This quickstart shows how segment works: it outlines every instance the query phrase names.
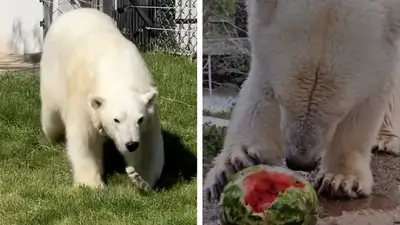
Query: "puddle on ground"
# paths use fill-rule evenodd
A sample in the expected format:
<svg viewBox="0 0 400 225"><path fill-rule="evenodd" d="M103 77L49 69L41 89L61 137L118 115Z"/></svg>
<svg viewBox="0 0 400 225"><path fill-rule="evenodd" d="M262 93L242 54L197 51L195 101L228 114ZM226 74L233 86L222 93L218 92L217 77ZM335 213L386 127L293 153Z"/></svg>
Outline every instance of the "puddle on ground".
<svg viewBox="0 0 400 225"><path fill-rule="evenodd" d="M205 110L209 111L213 113L217 112L230 111L236 101L237 91L231 89L225 88L221 88L217 89L213 89L212 94L212 95L209 94L209 90L207 89L203 89L203 110Z"/></svg>
<svg viewBox="0 0 400 225"><path fill-rule="evenodd" d="M207 124L214 125L218 127L227 127L229 123L229 120L218 118L210 116L203 116L203 124Z"/></svg>

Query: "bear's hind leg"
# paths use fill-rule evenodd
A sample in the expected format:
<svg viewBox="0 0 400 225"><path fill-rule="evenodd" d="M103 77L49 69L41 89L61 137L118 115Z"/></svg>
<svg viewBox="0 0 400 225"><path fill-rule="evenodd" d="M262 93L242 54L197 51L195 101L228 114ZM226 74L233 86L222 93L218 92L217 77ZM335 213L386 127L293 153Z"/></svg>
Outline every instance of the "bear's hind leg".
<svg viewBox="0 0 400 225"><path fill-rule="evenodd" d="M57 142L62 141L65 137L65 127L63 122L61 116L60 112L54 107L51 107L47 105L44 101L42 101L41 114L41 119L42 129L44 133L47 140L51 142Z"/></svg>
<svg viewBox="0 0 400 225"><path fill-rule="evenodd" d="M385 151L395 155L400 156L400 89L396 88L391 98L388 106L385 113L381 127L376 140L377 142L375 146L378 151Z"/></svg>
<svg viewBox="0 0 400 225"><path fill-rule="evenodd" d="M349 113L339 125L337 129L330 145L322 158L320 169L316 178L315 183L316 188L321 192L336 196L356 198L368 196L372 193L373 181L372 172L370 167L371 153L371 147L381 124L381 119L383 115L384 101L381 99L369 99Z"/></svg>
<svg viewBox="0 0 400 225"><path fill-rule="evenodd" d="M92 187L103 187L104 185L102 179L102 148L103 140L96 135L94 129L93 132L89 121L84 121L83 117L82 115L71 115L70 113L67 123L67 149L69 158L71 163L74 180L75 185L82 185Z"/></svg>
<svg viewBox="0 0 400 225"><path fill-rule="evenodd" d="M272 90L269 85L265 83L265 74L260 70L256 71L257 65L253 64L250 74L239 94L239 98L233 113L228 129L223 148L219 155L214 159L213 166L207 174L204 183L205 195L208 200L214 198L218 199L224 187L227 183L230 177L241 170L248 167L260 164L271 164L280 156L282 156L282 139L279 125L280 123L280 112L279 107L275 101Z"/></svg>

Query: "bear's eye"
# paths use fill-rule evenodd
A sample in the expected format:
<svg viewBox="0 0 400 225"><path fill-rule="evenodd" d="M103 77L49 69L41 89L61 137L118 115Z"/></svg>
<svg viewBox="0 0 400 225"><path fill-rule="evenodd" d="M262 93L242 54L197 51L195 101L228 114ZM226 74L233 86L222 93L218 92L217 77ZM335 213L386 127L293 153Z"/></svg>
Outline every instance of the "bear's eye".
<svg viewBox="0 0 400 225"><path fill-rule="evenodd" d="M141 124L143 121L143 117L140 117L137 122L139 124Z"/></svg>
<svg viewBox="0 0 400 225"><path fill-rule="evenodd" d="M120 123L120 121L119 120L115 118L114 121L116 123Z"/></svg>

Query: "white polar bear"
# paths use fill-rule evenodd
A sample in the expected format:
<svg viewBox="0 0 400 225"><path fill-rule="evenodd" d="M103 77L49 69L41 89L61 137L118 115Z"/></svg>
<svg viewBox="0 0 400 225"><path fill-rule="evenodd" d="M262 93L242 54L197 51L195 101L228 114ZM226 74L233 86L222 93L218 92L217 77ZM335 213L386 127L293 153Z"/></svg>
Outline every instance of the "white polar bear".
<svg viewBox="0 0 400 225"><path fill-rule="evenodd" d="M72 167L75 184L101 188L104 184L101 178L102 170L102 147L105 136L111 138L125 159L127 173L140 188L149 189L153 188L160 176L164 165L164 155L163 142L159 120L155 105L157 90L153 82L151 74L135 45L125 38L116 27L113 20L105 14L95 9L77 9L64 14L55 21L50 28L45 39L40 67L40 79L41 113L42 128L48 140L55 141L66 136L68 154Z"/></svg>
<svg viewBox="0 0 400 225"><path fill-rule="evenodd" d="M316 188L323 192L327 192L335 196L354 197L368 196L372 193L373 179L370 167L371 149L381 128L378 138L378 146L399 154L400 120L399 66L400 0L303 0L299 1L287 0L248 0L249 37L252 48L250 73L241 90L231 119L222 151L215 159L213 168L207 174L204 185L206 198L218 198L229 177L236 172L246 167L261 163L272 164L278 156L286 156L286 165L293 170L311 171L316 168L318 160L322 157L320 170L315 182Z"/></svg>

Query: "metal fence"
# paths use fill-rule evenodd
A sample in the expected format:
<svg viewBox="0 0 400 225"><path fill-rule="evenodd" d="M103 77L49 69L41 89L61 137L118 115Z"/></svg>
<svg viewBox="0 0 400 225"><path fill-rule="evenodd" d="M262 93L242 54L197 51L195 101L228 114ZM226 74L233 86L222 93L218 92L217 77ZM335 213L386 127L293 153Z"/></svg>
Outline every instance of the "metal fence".
<svg viewBox="0 0 400 225"><path fill-rule="evenodd" d="M240 85L246 77L249 69L250 45L247 36L247 23L246 0L209 0L203 2L203 19L204 23L203 30L203 75L204 87L208 89L211 96L213 88L229 83Z"/></svg>
<svg viewBox="0 0 400 225"><path fill-rule="evenodd" d="M66 12L81 7L90 7L95 8L107 14L113 18L124 36L135 43L141 51L161 51L174 54L195 55L197 46L197 0L38 0L43 3L44 13L44 18L41 24L44 29L44 34L46 34L47 30L51 24L57 17Z"/></svg>

